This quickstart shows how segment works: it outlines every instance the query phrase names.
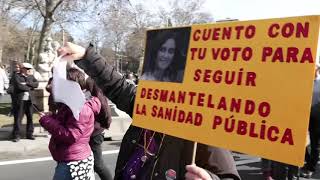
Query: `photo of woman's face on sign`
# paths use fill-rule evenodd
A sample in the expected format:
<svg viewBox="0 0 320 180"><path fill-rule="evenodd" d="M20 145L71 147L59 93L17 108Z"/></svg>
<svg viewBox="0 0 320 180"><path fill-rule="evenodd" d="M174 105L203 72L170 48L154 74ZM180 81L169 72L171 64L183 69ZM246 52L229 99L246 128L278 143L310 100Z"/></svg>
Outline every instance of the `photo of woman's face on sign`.
<svg viewBox="0 0 320 180"><path fill-rule="evenodd" d="M184 28L168 29L152 30L147 32L146 53L145 51L144 67L143 65L141 80L148 80L168 82L175 82L182 83L183 79L185 67L190 34L191 29L189 26Z"/></svg>

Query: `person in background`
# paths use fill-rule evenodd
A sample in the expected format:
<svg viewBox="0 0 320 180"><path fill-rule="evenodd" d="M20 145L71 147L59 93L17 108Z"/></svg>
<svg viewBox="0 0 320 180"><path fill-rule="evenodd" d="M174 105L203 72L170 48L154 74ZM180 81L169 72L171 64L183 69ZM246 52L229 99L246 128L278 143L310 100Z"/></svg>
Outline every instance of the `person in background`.
<svg viewBox="0 0 320 180"><path fill-rule="evenodd" d="M93 162L94 163L92 152L89 143L90 137L94 129L94 124L95 116L100 112L101 104L98 98L93 96L89 93L85 93L86 101L81 110L79 115L79 119L75 119L73 113L67 105L61 103L57 110L57 114L53 114L50 112L41 114L40 123L51 135L49 146L49 149L53 158L57 163L54 175L52 180L70 180L81 179L94 180ZM85 77L83 73L77 69L72 68L67 70L67 79L78 83L83 91L87 91L86 86Z"/></svg>
<svg viewBox="0 0 320 180"><path fill-rule="evenodd" d="M7 90L7 93L10 94L11 100L11 108L9 113L8 116L11 116L15 114L16 113L17 105L16 100L17 102L17 95L14 90L14 86L13 81L16 77L15 76L20 73L20 65L19 63L15 63L14 66L12 73L10 77L9 86Z"/></svg>
<svg viewBox="0 0 320 180"><path fill-rule="evenodd" d="M12 134L13 138L12 142L18 142L20 139L20 134L21 124L24 114L26 114L27 119L26 134L26 138L32 140L36 139L33 135L34 127L32 114L33 116L33 104L32 104L34 100L33 94L31 93L34 89L38 87L38 82L35 78L31 73L32 73L33 66L31 64L27 63L22 63L20 73L16 74L13 78L14 93L17 95L16 105L17 105L16 113L14 113L14 125Z"/></svg>
<svg viewBox="0 0 320 180"><path fill-rule="evenodd" d="M274 161L272 161L273 168L272 171L272 178L276 180L292 180L296 180L298 176L298 167L293 165L283 163Z"/></svg>
<svg viewBox="0 0 320 180"><path fill-rule="evenodd" d="M0 65L0 96L3 96L4 95L6 91L4 90L8 89L9 84L9 80L7 76L6 71L4 67L5 66Z"/></svg>
<svg viewBox="0 0 320 180"><path fill-rule="evenodd" d="M131 72L130 72L126 74L126 78L128 82L136 85L136 80L134 74Z"/></svg>
<svg viewBox="0 0 320 180"><path fill-rule="evenodd" d="M319 151L320 129L320 82L319 69L319 65L315 70L315 76L314 83L312 100L310 116L309 121L309 128L310 148L310 152L308 148L307 147L306 152L305 158L306 163L302 169L300 175L302 177L307 178L311 178L314 173L315 173L317 164L319 160Z"/></svg>
<svg viewBox="0 0 320 180"><path fill-rule="evenodd" d="M196 159L196 164L191 164L193 145L191 141L186 140L140 128L135 126L130 126L123 138L120 149L116 165L114 179L137 179L141 180L150 179L158 180L169 179L185 179L189 180L193 179L214 180L239 180L240 178L236 169L235 163L231 153L227 150L202 144L198 144ZM137 86L128 83L122 75L115 71L113 67L107 64L103 57L95 52L95 48L91 45L86 49L80 46L70 43L66 43L66 45L58 50L65 60L73 61L91 77L103 91L103 92L110 100L116 104L118 108L132 116Z"/></svg>
<svg viewBox="0 0 320 180"><path fill-rule="evenodd" d="M49 94L48 101L48 105L49 111L53 113L54 114L55 114L57 109L58 103L54 102L52 89L52 85L53 77L50 77L47 84L45 88L46 90ZM53 74L53 69L51 69L51 74Z"/></svg>
<svg viewBox="0 0 320 180"><path fill-rule="evenodd" d="M101 144L103 143L104 139L104 131L105 129L109 129L111 122L111 110L108 104L108 99L104 96L102 91L90 77L89 76L86 80L86 87L91 94L93 96L98 97L101 103L101 109L98 115L95 116L95 119L94 130L90 138L90 139L89 143L92 151L93 151L94 161L94 169L95 171L99 176L101 180L112 180L112 176L110 171L105 164L102 157L102 149Z"/></svg>
<svg viewBox="0 0 320 180"><path fill-rule="evenodd" d="M271 160L266 159L262 158L261 161L261 167L263 175L263 180L273 180L272 175L273 165L273 161Z"/></svg>
<svg viewBox="0 0 320 180"><path fill-rule="evenodd" d="M137 73L134 73L134 78L135 76L134 81L134 82L137 86L138 85L139 79L139 77Z"/></svg>

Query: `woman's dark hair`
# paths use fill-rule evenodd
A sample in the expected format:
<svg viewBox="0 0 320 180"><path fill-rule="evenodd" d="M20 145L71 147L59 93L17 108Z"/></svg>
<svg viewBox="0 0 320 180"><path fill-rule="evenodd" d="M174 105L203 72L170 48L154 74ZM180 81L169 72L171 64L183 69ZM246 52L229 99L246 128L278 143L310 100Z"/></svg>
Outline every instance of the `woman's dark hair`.
<svg viewBox="0 0 320 180"><path fill-rule="evenodd" d="M67 70L67 79L70 80L77 82L80 86L82 90L85 89L86 89L86 87L85 74L79 70L75 68L70 68L68 69Z"/></svg>
<svg viewBox="0 0 320 180"><path fill-rule="evenodd" d="M97 85L94 81L94 80L89 77L88 77L86 81L86 88L89 92L90 90L91 95L97 97L100 101L101 105L101 109L99 114L95 117L95 120L99 122L101 126L107 129L110 127L111 121L111 110L108 104L108 100L107 99L104 95L102 91Z"/></svg>
<svg viewBox="0 0 320 180"><path fill-rule="evenodd" d="M184 71L185 70L186 60L189 43L191 28L189 27L184 27L182 28L163 29L157 30L149 30L147 33L147 37L144 61L144 65L142 70L142 74L147 73L151 73L155 72L157 64L155 61L159 50L164 43L169 39L174 39L175 43L175 50L173 60L164 73L166 73L162 76L168 79L157 79L161 81L178 82L182 82Z"/></svg>
<svg viewBox="0 0 320 180"><path fill-rule="evenodd" d="M146 66L145 68L144 66L144 70L152 72L154 72L156 68L157 64L155 61L158 53L158 51L165 42L169 39L174 39L175 43L175 50L173 60L167 69L164 75L168 77L172 80L176 79L177 74L177 70L178 70L181 57L179 50L180 49L177 37L177 34L171 30L162 30L164 31L156 32L157 33L151 31L147 38L151 40L147 43L150 43L146 46L150 47L150 49L148 52L146 59L147 59ZM156 36L153 39L152 36Z"/></svg>
<svg viewBox="0 0 320 180"><path fill-rule="evenodd" d="M67 79L77 82L80 85L81 89L85 89L89 91L92 97L93 96L94 96L98 98L101 104L101 109L99 113L95 118L95 120L99 122L101 126L108 129L110 127L111 121L111 110L108 104L107 98L104 96L102 91L90 77L89 76L86 80L85 78L85 74L78 69L74 68L68 68L67 71Z"/></svg>

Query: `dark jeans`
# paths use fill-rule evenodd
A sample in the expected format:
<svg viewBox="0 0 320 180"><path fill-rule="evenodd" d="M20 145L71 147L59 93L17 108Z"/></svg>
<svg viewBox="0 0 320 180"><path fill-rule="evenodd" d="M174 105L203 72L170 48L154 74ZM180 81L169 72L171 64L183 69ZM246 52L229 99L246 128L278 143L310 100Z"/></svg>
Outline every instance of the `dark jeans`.
<svg viewBox="0 0 320 180"><path fill-rule="evenodd" d="M71 177L69 166L68 167L67 163L63 162L59 162L56 167L55 170L53 178L53 180L72 180L72 175Z"/></svg>
<svg viewBox="0 0 320 180"><path fill-rule="evenodd" d="M31 136L33 134L34 128L32 117L33 112L33 108L30 100L26 101L20 101L20 102L16 104L16 109L14 115L14 120L13 133L13 137L19 137L20 135L20 133L21 125L24 114L26 114L27 119L26 134L27 136Z"/></svg>
<svg viewBox="0 0 320 180"><path fill-rule="evenodd" d="M318 149L320 137L320 114L320 104L316 104L316 105L312 107L311 112L309 126L310 147L310 151L309 152L307 147L306 152L306 163L305 167L306 169L314 172L316 169L317 162L319 161L319 149Z"/></svg>
<svg viewBox="0 0 320 180"><path fill-rule="evenodd" d="M273 165L273 169L272 171L273 173L272 177L277 180L286 180L288 177L288 180L291 180L295 177L293 176L298 176L298 167L291 165L290 165L283 163L272 161Z"/></svg>
<svg viewBox="0 0 320 180"><path fill-rule="evenodd" d="M108 168L106 167L102 158L102 151L101 144L103 143L104 139L104 137L102 133L99 134L91 137L89 144L93 152L94 160L94 169L97 174L98 174L101 180L112 180L112 176Z"/></svg>
<svg viewBox="0 0 320 180"><path fill-rule="evenodd" d="M11 108L10 112L13 116L16 112L17 106L17 101L16 103L17 99L16 95L12 94L10 94L11 98Z"/></svg>

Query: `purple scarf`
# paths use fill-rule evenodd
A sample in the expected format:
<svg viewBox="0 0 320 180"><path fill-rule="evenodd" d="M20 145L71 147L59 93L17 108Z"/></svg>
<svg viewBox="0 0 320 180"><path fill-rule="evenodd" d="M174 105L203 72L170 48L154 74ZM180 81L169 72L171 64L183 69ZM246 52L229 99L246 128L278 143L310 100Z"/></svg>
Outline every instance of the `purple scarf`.
<svg viewBox="0 0 320 180"><path fill-rule="evenodd" d="M123 172L123 180L139 179L140 180L146 179L146 177L147 173L142 174L141 172L148 172L147 168L148 169L150 168L150 164L153 165L152 161L153 159L152 155L145 153L144 148L144 146L148 146L148 148L146 147L150 153L155 154L158 150L158 144L157 144L153 135L154 131L144 130L143 133L147 133L142 135L139 141L140 143L141 144L136 146L136 150L133 153L129 159ZM144 142L145 140L145 134L146 136L146 143Z"/></svg>

